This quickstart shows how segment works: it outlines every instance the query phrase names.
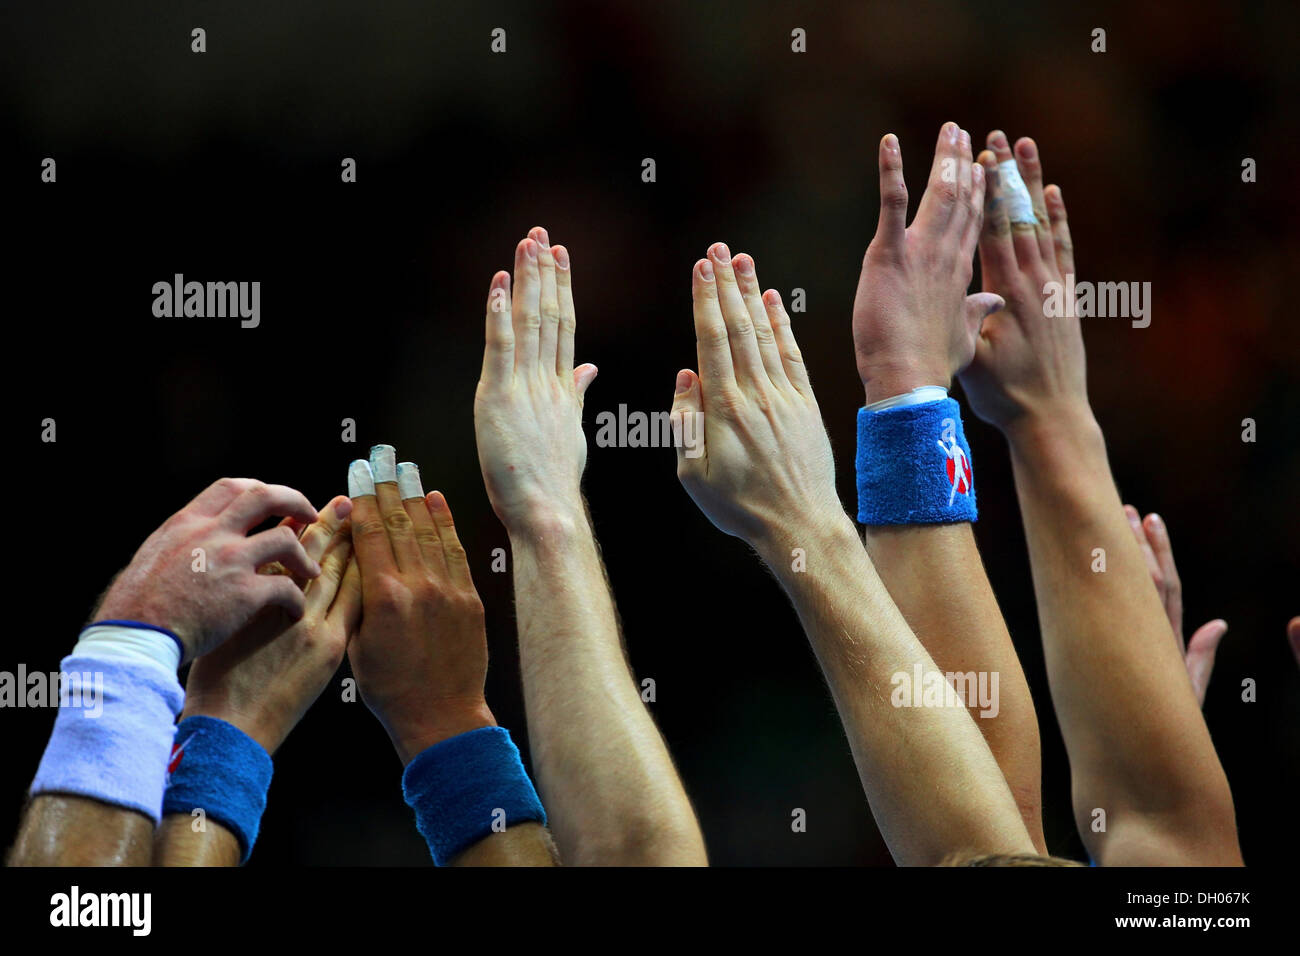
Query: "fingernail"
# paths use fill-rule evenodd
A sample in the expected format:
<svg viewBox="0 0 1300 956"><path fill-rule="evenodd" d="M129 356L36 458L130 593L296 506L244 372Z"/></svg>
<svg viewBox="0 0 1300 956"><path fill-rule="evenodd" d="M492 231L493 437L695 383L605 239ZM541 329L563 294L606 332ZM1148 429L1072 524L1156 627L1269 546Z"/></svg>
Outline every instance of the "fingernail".
<svg viewBox="0 0 1300 956"><path fill-rule="evenodd" d="M982 164L978 163L972 163L972 176L973 182L979 182L983 180L984 174L984 168Z"/></svg>
<svg viewBox="0 0 1300 956"><path fill-rule="evenodd" d="M774 305L780 305L782 301L780 294L776 289L769 289L764 294L764 298Z"/></svg>
<svg viewBox="0 0 1300 956"><path fill-rule="evenodd" d="M676 392L679 396L689 391L691 383L691 376L685 369L679 372L676 381Z"/></svg>
<svg viewBox="0 0 1300 956"><path fill-rule="evenodd" d="M394 446L381 444L372 447L370 453L370 465L375 483L396 482L395 451Z"/></svg>
<svg viewBox="0 0 1300 956"><path fill-rule="evenodd" d="M396 478L400 496L402 500L424 497L418 465L410 462L401 462L396 465Z"/></svg>
<svg viewBox="0 0 1300 956"><path fill-rule="evenodd" d="M569 269L569 258L566 247L561 246L556 246L553 250L555 261L558 268L565 269Z"/></svg>
<svg viewBox="0 0 1300 956"><path fill-rule="evenodd" d="M526 255L529 260L536 260L538 256L538 246L535 240L529 239L525 244L525 251Z"/></svg>
<svg viewBox="0 0 1300 956"><path fill-rule="evenodd" d="M1162 518L1156 513L1152 513L1148 517L1154 527L1159 530L1164 531L1164 524Z"/></svg>
<svg viewBox="0 0 1300 956"><path fill-rule="evenodd" d="M335 506L335 514L341 520L347 518L351 513L354 507L353 502L348 498L344 498Z"/></svg>
<svg viewBox="0 0 1300 956"><path fill-rule="evenodd" d="M1017 150L1018 154L1024 159L1028 161L1033 161L1036 157L1036 149L1032 140L1027 140L1018 145Z"/></svg>
<svg viewBox="0 0 1300 956"><path fill-rule="evenodd" d="M751 276L755 273L751 257L741 255L737 257L735 261L735 268L738 274L746 276Z"/></svg>
<svg viewBox="0 0 1300 956"><path fill-rule="evenodd" d="M893 152L897 152L899 148L898 140L894 133L890 133L885 136L884 142L885 150Z"/></svg>
<svg viewBox="0 0 1300 956"><path fill-rule="evenodd" d="M538 227L536 230L537 234L536 239L543 249L549 248L549 237L547 231L544 227Z"/></svg>
<svg viewBox="0 0 1300 956"><path fill-rule="evenodd" d="M716 243L712 250L713 254L718 260L720 264L727 264L731 261L729 249L725 243Z"/></svg>
<svg viewBox="0 0 1300 956"><path fill-rule="evenodd" d="M960 129L960 141L962 146L968 148L971 146L971 140L969 132L964 129Z"/></svg>
<svg viewBox="0 0 1300 956"><path fill-rule="evenodd" d="M361 496L371 496L375 494L373 474L369 462L359 459L351 463L348 474L348 492L349 498L355 498Z"/></svg>
<svg viewBox="0 0 1300 956"><path fill-rule="evenodd" d="M710 282L714 280L714 272L712 264L707 258L701 262L699 271L703 279Z"/></svg>
<svg viewBox="0 0 1300 956"><path fill-rule="evenodd" d="M993 133L990 139L990 143L996 147L1006 148L1008 144L1005 134L999 130Z"/></svg>

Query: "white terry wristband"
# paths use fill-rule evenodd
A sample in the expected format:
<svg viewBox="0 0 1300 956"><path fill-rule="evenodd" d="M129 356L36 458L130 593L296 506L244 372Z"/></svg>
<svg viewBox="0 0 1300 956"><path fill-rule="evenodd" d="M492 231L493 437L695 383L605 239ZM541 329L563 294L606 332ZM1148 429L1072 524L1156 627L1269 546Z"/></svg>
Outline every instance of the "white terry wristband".
<svg viewBox="0 0 1300 956"><path fill-rule="evenodd" d="M155 629L114 622L92 624L84 628L70 656L77 657L83 656L157 665L174 676L181 663L181 652L177 641L168 634Z"/></svg>
<svg viewBox="0 0 1300 956"><path fill-rule="evenodd" d="M872 403L865 406L865 410L871 412L884 410L890 408L922 404L942 400L948 398L948 392L946 388L939 386L920 386L908 392Z"/></svg>
<svg viewBox="0 0 1300 956"><path fill-rule="evenodd" d="M161 818L167 768L175 731L175 719L183 708L184 692L173 671L167 672L158 662L72 655L62 660L60 706L55 725L30 790L32 797L46 792L84 796L144 813L157 824Z"/></svg>

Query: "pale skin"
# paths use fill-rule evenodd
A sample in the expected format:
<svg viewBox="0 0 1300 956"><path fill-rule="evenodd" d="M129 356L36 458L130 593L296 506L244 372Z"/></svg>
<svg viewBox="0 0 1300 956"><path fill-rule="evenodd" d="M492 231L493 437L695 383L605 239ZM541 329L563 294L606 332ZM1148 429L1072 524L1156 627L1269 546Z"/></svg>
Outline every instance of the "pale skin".
<svg viewBox="0 0 1300 956"><path fill-rule="evenodd" d="M891 133L882 139L878 154L881 206L878 229L866 253L853 310L855 353L867 405L925 386L950 387L953 375L971 363L983 317L1005 305L999 296L987 293L966 294L983 216L985 169L972 161L970 134L949 122L941 129L927 186L912 226L907 226L908 197L898 139ZM1037 851L1046 853L1041 820L1041 761L1036 713L1020 662L982 565L970 522L864 527L866 548L891 597L937 666L945 672L990 672L999 674L999 708L996 716L980 716L978 705L970 709L1009 785ZM933 466L943 467L937 454Z"/></svg>
<svg viewBox="0 0 1300 956"><path fill-rule="evenodd" d="M516 248L513 289L510 274L498 271L489 286L484 362L475 400L475 425L480 463L492 506L509 533L513 559L521 665L533 763L561 857L567 865L704 865L707 861L698 823L664 742L636 686L622 642L612 597L580 489L587 449L581 423L583 395L597 373L593 364L574 366L575 313L569 254L565 246L551 246L546 229L536 226Z"/></svg>
<svg viewBox="0 0 1300 956"><path fill-rule="evenodd" d="M1218 647L1229 627L1222 619L1211 620L1199 628L1184 642L1181 581L1174 560L1167 526L1160 515L1152 513L1141 519L1137 509L1125 504L1125 514L1143 555L1147 570L1164 607L1178 647L1185 660L1187 672L1199 706L1203 707Z"/></svg>
<svg viewBox="0 0 1300 956"><path fill-rule="evenodd" d="M308 557L321 567L320 577L302 583L305 602L304 615L296 622L287 622L280 608L269 609L215 651L196 661L189 676L182 720L196 715L221 719L245 732L272 756L328 684L341 664L350 635L356 631L361 615L360 573L352 557L349 517L353 506L349 499L339 495L321 510L317 521L303 530L299 538ZM234 835L209 816L198 831L190 814L165 815L155 839L154 864L165 866L236 866L240 860L240 847Z"/></svg>
<svg viewBox="0 0 1300 956"><path fill-rule="evenodd" d="M496 723L483 694L488 662L484 609L471 577L468 561L444 496L437 491L403 500L394 481L376 482L375 494L355 496L351 519L355 561L360 570L363 615L359 631L348 645L348 654L363 700L385 728L404 767L425 750L452 737ZM547 829L526 821L489 835L454 858L451 865L552 866L558 863Z"/></svg>
<svg viewBox="0 0 1300 956"><path fill-rule="evenodd" d="M1207 730L1159 594L1151 587L1142 552L1128 523L1109 468L1103 437L1087 399L1084 347L1078 317L1045 315L1045 284L1074 273L1074 258L1060 187L1046 186L1036 144L1027 137L1017 141L1014 154L1034 204L1035 223L1009 223L996 165L1014 155L1004 134L995 130L977 160L984 166L988 185L985 222L979 246L985 290L1002 295L1008 306L985 320L973 363L960 377L973 410L1002 431L1008 441L1028 545L1052 697L1070 760L1076 824L1092 858L1102 865L1240 865L1231 792ZM1106 832L1094 831L1095 810L1106 811ZM1105 551L1106 571L1096 572L1097 548Z"/></svg>
<svg viewBox="0 0 1300 956"><path fill-rule="evenodd" d="M306 581L322 573L290 528L278 528L248 536L250 530L276 514L305 524L315 521L318 515L307 499L295 490L250 479L223 478L210 486L149 536L105 594L95 619L131 620L167 628L180 637L186 661L214 649L268 608L278 608L295 620L306 608L301 589L290 577L257 575L258 567L276 561ZM147 866L151 861L154 828L152 819L136 811L76 795L40 794L29 802L8 860L10 865ZM201 574L193 571L193 550L202 547L207 557L207 570Z"/></svg>
<svg viewBox="0 0 1300 956"><path fill-rule="evenodd" d="M893 676L920 664L926 673L936 666L888 594L836 494L831 449L806 370L779 295L773 289L761 294L752 257L732 256L725 244L715 243L693 269L692 282L699 372L679 371L672 418L703 414L703 455L691 458L678 448L678 479L716 527L753 545L791 597L831 689L876 821L896 861L910 865L937 865L953 853L1034 853L1034 847L1003 774L965 707L898 707L891 703ZM805 551L802 571L790 560L794 548Z"/></svg>

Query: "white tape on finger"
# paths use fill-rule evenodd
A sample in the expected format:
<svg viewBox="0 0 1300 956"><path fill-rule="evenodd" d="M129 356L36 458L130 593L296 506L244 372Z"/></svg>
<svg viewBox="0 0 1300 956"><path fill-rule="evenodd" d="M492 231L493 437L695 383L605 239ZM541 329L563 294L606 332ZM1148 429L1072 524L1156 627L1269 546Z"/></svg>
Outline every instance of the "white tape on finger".
<svg viewBox="0 0 1300 956"><path fill-rule="evenodd" d="M1001 199L1006 202L1010 221L1014 223L1036 223L1037 219L1029 192L1020 173L1015 158L999 163Z"/></svg>

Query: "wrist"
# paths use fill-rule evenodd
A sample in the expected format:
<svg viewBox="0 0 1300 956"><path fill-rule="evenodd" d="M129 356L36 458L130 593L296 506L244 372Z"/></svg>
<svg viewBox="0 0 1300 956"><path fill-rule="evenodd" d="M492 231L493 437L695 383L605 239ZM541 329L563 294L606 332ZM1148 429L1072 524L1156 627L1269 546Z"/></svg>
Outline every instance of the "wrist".
<svg viewBox="0 0 1300 956"><path fill-rule="evenodd" d="M937 386L947 389L951 387L952 375L949 369L930 368L920 364L906 364L859 370L865 394L865 404L869 405L926 386Z"/></svg>
<svg viewBox="0 0 1300 956"><path fill-rule="evenodd" d="M161 629L174 635L180 644L182 663L191 661L194 641L185 625L175 620L173 615L167 613L164 608L157 607L148 600L148 595L142 595L136 598L129 594L120 594L111 589L94 612L94 621L118 621L133 622Z"/></svg>
<svg viewBox="0 0 1300 956"><path fill-rule="evenodd" d="M222 721L234 727L253 740L266 751L267 755L273 755L287 735L287 731L273 725L274 721L269 721L258 715L246 713L231 705L197 695L192 698L187 696L185 707L177 723L193 717L206 717Z"/></svg>
<svg viewBox="0 0 1300 956"><path fill-rule="evenodd" d="M453 737L481 728L498 726L485 700L478 700L430 703L421 715L383 721L403 767L409 765L412 760L426 749Z"/></svg>
<svg viewBox="0 0 1300 956"><path fill-rule="evenodd" d="M750 541L762 560L780 577L793 572L792 565L796 558L795 549L800 549L805 555L835 553L840 548L849 544L860 547L861 543L854 521L836 501L834 508L830 506L797 514L792 519L769 526L762 535Z"/></svg>
<svg viewBox="0 0 1300 956"><path fill-rule="evenodd" d="M564 541L583 536L590 536L591 530L584 502L580 499L566 506L550 504L532 509L515 519L505 523L513 547L556 541Z"/></svg>
<svg viewBox="0 0 1300 956"><path fill-rule="evenodd" d="M1032 455L1047 447L1051 447L1063 441L1084 442L1101 440L1101 430L1087 400L1058 403L1039 403L999 426L1013 451L1022 455Z"/></svg>

